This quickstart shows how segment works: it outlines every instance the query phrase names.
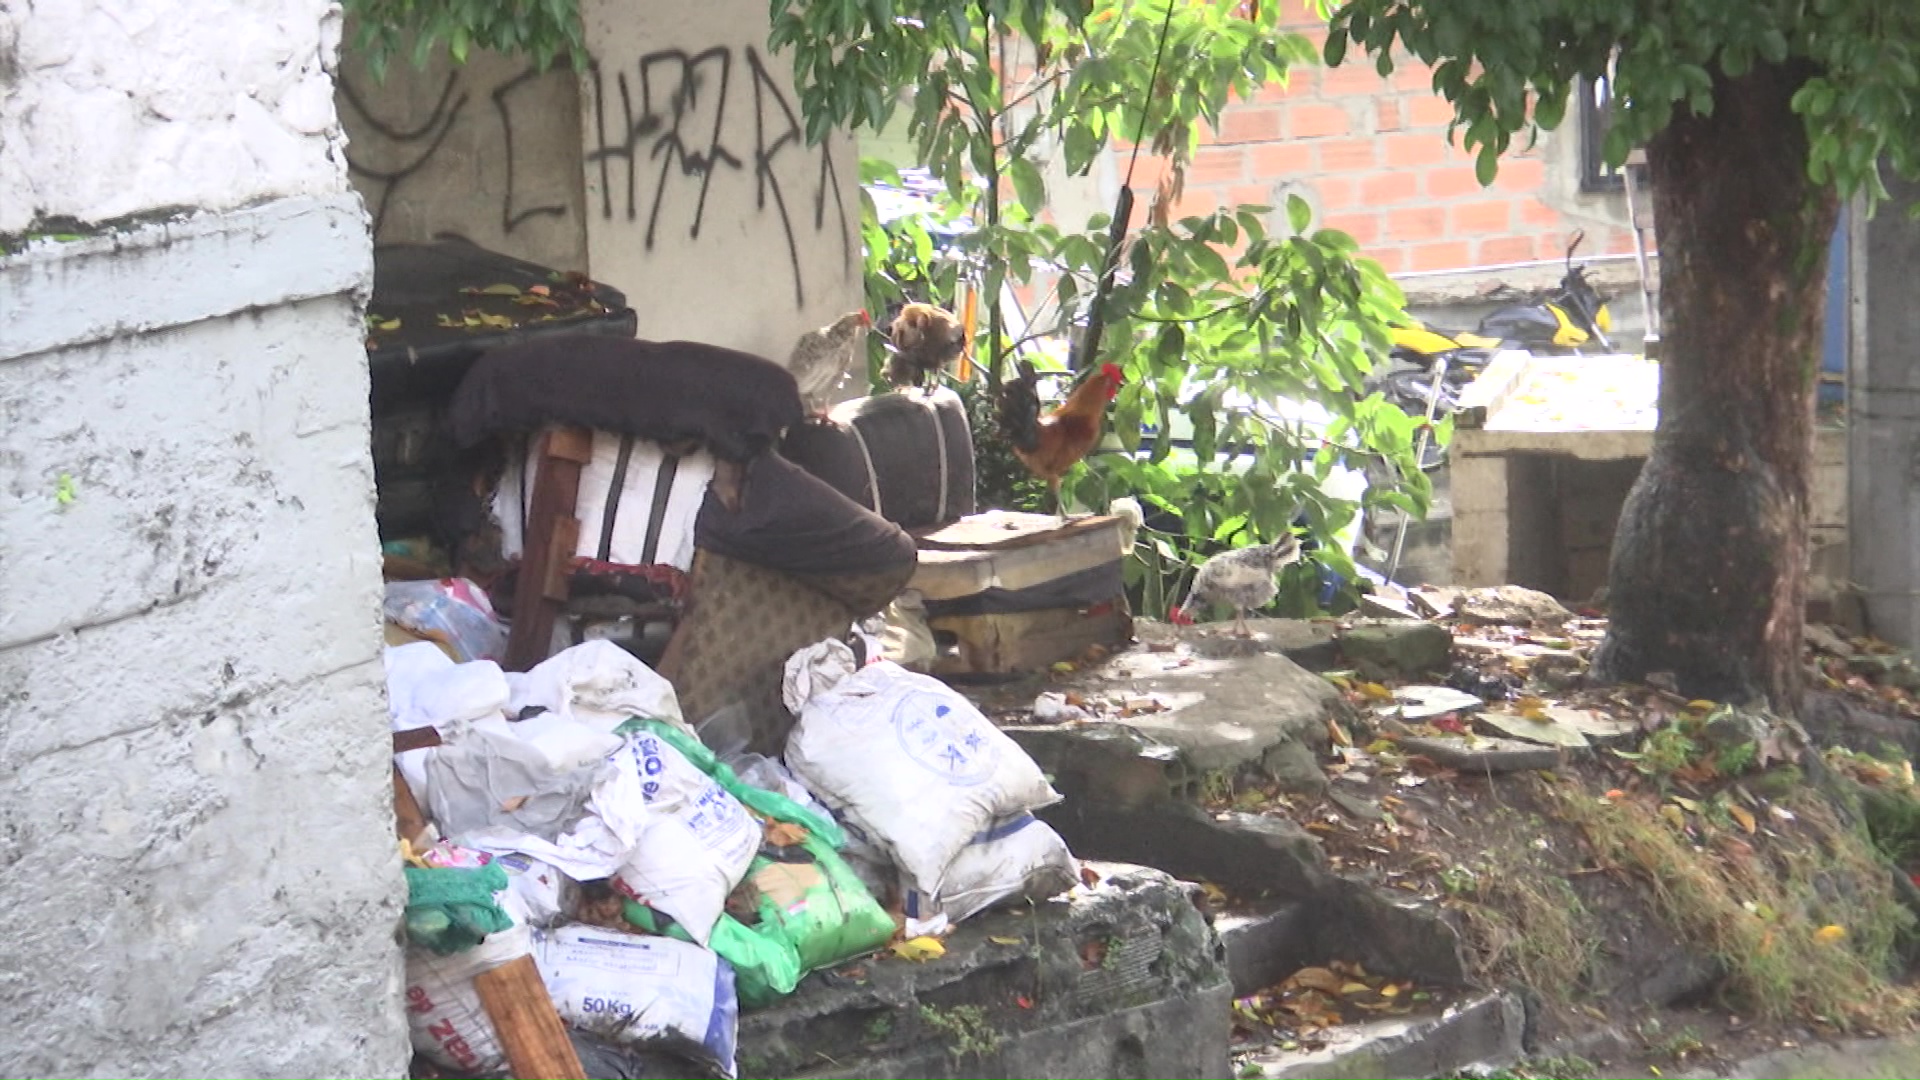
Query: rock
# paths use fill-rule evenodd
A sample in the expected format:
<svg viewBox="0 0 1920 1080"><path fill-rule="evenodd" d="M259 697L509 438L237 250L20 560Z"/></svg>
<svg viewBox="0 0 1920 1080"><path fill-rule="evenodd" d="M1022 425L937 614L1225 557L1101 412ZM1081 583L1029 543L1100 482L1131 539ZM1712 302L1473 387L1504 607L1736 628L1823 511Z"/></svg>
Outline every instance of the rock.
<svg viewBox="0 0 1920 1080"><path fill-rule="evenodd" d="M1266 766L1274 749L1292 741L1317 754L1329 743L1328 720L1352 724L1352 712L1333 685L1279 653L1259 653L1230 659L1210 658L1183 647L1170 652L1135 651L1117 655L1098 672L1101 680L1125 684L1130 695L1149 696L1168 707L1162 711L1137 714L1120 721L1149 741L1177 749L1181 764L1194 775L1218 771L1234 774ZM1065 728L1067 737L1112 725L1106 720Z"/></svg>
<svg viewBox="0 0 1920 1080"><path fill-rule="evenodd" d="M1246 1069L1239 1074L1274 1080L1317 1080L1346 1077L1416 1077L1465 1075L1470 1067L1503 1068L1525 1057L1526 1009L1517 995L1499 991L1477 995L1436 1014L1366 1021L1325 1030L1315 1049L1288 1052L1265 1050L1248 1055Z"/></svg>
<svg viewBox="0 0 1920 1080"><path fill-rule="evenodd" d="M1286 818L1236 812L1209 814L1193 805L1173 802L1129 807L1103 806L1070 799L1035 812L1061 835L1078 857L1152 865L1187 879L1209 881L1237 892L1271 895L1280 899L1312 897L1333 883L1318 839Z"/></svg>
<svg viewBox="0 0 1920 1080"><path fill-rule="evenodd" d="M1187 647L1195 655L1215 659L1278 653L1311 670L1330 670L1338 665L1339 653L1335 643L1336 625L1328 621L1256 618L1247 620L1252 635L1246 639L1233 636L1227 624L1208 624L1185 627L1143 619L1135 621L1135 638L1149 649L1162 649L1170 645Z"/></svg>
<svg viewBox="0 0 1920 1080"><path fill-rule="evenodd" d="M1232 990L1221 942L1189 896L1190 887L1152 869L1108 867L1101 884L1034 907L986 914L964 922L945 941L946 955L921 964L882 956L807 977L793 995L769 1007L744 1013L738 1022L739 1072L741 1076L876 1077L1178 1076L1226 1077Z"/></svg>
<svg viewBox="0 0 1920 1080"><path fill-rule="evenodd" d="M1167 802L1197 792L1199 778L1182 764L1178 750L1149 739L1127 725L1115 723L1007 727L1002 729L1031 756L1067 800L1125 807Z"/></svg>
<svg viewBox="0 0 1920 1080"><path fill-rule="evenodd" d="M1446 669L1452 645L1452 636L1445 627L1432 622L1395 620L1362 623L1351 628L1339 640L1344 656L1364 673L1376 677L1411 677L1429 671Z"/></svg>
<svg viewBox="0 0 1920 1080"><path fill-rule="evenodd" d="M1503 773L1556 768L1560 761L1560 751L1554 748L1495 737L1477 737L1471 740L1458 736L1403 736L1397 740L1401 749L1410 754L1421 754L1439 764L1465 772L1486 773Z"/></svg>
<svg viewBox="0 0 1920 1080"><path fill-rule="evenodd" d="M1489 711L1473 717L1476 723L1485 724L1513 737L1527 742L1556 747L1584 748L1590 745L1584 733L1575 726L1562 722L1550 714L1526 716L1515 713Z"/></svg>
<svg viewBox="0 0 1920 1080"><path fill-rule="evenodd" d="M1336 789L1328 790L1327 797L1345 813L1357 820L1380 821L1385 819L1385 812L1377 803L1372 800Z"/></svg>
<svg viewBox="0 0 1920 1080"><path fill-rule="evenodd" d="M1548 594L1521 586L1504 585L1469 590L1458 597L1455 604L1456 613L1461 620L1474 625L1558 626L1573 617L1573 613Z"/></svg>
<svg viewBox="0 0 1920 1080"><path fill-rule="evenodd" d="M1485 703L1480 697L1445 686L1408 685L1395 688L1394 694L1401 707L1401 716L1409 722L1418 722L1453 712L1476 711L1485 708Z"/></svg>
<svg viewBox="0 0 1920 1080"><path fill-rule="evenodd" d="M1327 790L1328 782L1315 753L1304 742L1289 740L1272 746L1262 757L1260 765L1262 772L1284 792L1318 796Z"/></svg>
<svg viewBox="0 0 1920 1080"><path fill-rule="evenodd" d="M1829 626L1809 621L1803 628L1803 637L1807 644L1823 652L1842 658L1850 658L1856 653L1847 638Z"/></svg>
<svg viewBox="0 0 1920 1080"><path fill-rule="evenodd" d="M1356 880L1333 877L1317 893L1307 912L1325 956L1349 959L1361 963L1368 971L1440 986L1466 986L1471 980L1470 969L1459 933L1442 908Z"/></svg>
<svg viewBox="0 0 1920 1080"><path fill-rule="evenodd" d="M1244 996L1280 982L1299 969L1322 959L1315 936L1303 917L1304 905L1296 900L1277 903L1262 903L1249 913L1225 912L1214 915L1214 924L1225 948L1235 996Z"/></svg>

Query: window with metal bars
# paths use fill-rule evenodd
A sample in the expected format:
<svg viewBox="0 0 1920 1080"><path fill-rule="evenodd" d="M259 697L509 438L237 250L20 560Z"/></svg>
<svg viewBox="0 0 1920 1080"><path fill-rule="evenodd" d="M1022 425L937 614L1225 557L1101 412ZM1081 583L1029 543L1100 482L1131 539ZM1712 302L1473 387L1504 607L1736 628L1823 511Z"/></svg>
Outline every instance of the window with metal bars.
<svg viewBox="0 0 1920 1080"><path fill-rule="evenodd" d="M1574 88L1578 106L1577 119L1580 141L1580 191L1591 194L1617 193L1624 189L1624 179L1620 169L1605 166L1602 148L1610 117L1610 88L1606 77L1592 78L1581 77Z"/></svg>

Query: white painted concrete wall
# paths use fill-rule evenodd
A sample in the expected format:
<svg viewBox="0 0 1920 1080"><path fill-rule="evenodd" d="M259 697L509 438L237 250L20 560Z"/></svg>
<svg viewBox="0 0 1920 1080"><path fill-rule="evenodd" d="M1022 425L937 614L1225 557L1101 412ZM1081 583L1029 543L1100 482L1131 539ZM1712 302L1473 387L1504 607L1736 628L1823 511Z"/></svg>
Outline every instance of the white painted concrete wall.
<svg viewBox="0 0 1920 1080"><path fill-rule="evenodd" d="M401 1076L408 1061L395 934L404 891L393 844L386 723L378 655L379 554L374 529L362 309L371 266L366 215L344 180L327 76L337 12L323 1L29 0L0 7L0 234L66 216L56 230L98 234L0 258L0 773L10 782L0 809L0 904L9 928L0 977L0 1073L11 1075ZM166 224L100 229L103 221L189 206Z"/></svg>
<svg viewBox="0 0 1920 1080"><path fill-rule="evenodd" d="M342 141L332 107L331 63L339 42L341 21L337 5L308 0L18 0L0 8L0 190L0 236L25 230L34 220L61 217L97 222L165 207L231 208L266 197L339 191L343 174Z"/></svg>
<svg viewBox="0 0 1920 1080"><path fill-rule="evenodd" d="M822 147L808 147L789 62L767 52L768 10L764 0L636 4L613 0L582 0L586 40L595 65L582 81L587 240L592 275L624 291L638 313L640 338L701 340L750 351L784 362L796 337L862 305L857 152L850 137L834 136Z"/></svg>
<svg viewBox="0 0 1920 1080"><path fill-rule="evenodd" d="M351 178L373 214L377 242L425 242L453 234L498 252L565 271L587 270L577 78L565 59L541 74L526 57L475 50L465 64L455 66L442 48L421 68L399 57L378 80L350 50L343 58L335 99L349 140L347 150Z"/></svg>

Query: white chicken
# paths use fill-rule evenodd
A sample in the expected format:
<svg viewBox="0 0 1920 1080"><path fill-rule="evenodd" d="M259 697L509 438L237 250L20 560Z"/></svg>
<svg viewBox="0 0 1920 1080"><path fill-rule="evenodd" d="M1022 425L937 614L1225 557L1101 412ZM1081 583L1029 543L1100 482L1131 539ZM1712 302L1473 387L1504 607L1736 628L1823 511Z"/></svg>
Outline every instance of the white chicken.
<svg viewBox="0 0 1920 1080"><path fill-rule="evenodd" d="M1179 625L1193 625L1192 613L1202 605L1222 604L1232 607L1236 614L1234 634L1243 638L1250 635L1245 615L1272 602L1279 590L1275 578L1278 570L1301 559L1299 540L1289 532L1273 543L1246 547L1222 553L1207 560L1197 571L1186 600L1169 615L1169 621Z"/></svg>
<svg viewBox="0 0 1920 1080"><path fill-rule="evenodd" d="M815 417L823 417L835 394L862 353L866 332L872 323L865 310L845 314L830 324L802 335L796 343L787 362L787 368L795 377L802 401L809 414Z"/></svg>

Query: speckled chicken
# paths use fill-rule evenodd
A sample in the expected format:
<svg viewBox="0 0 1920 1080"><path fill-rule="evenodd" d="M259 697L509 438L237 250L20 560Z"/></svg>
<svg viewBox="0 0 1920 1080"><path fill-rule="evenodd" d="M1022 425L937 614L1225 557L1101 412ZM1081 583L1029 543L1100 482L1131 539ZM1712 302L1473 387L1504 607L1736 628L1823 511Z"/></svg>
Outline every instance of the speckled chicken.
<svg viewBox="0 0 1920 1080"><path fill-rule="evenodd" d="M1282 567L1300 560L1301 550L1297 537L1289 533L1273 543L1246 547L1222 553L1207 560L1197 572L1186 600L1169 615L1169 621L1182 625L1192 625L1192 612L1202 605L1226 604L1236 611L1234 635L1244 637L1251 634L1246 622L1247 613L1270 604L1279 591L1274 577Z"/></svg>
<svg viewBox="0 0 1920 1080"><path fill-rule="evenodd" d="M861 348L871 321L866 311L855 311L842 316L833 323L802 335L791 352L787 366L795 378L804 404L810 415L817 417L824 415L834 396L862 353Z"/></svg>

